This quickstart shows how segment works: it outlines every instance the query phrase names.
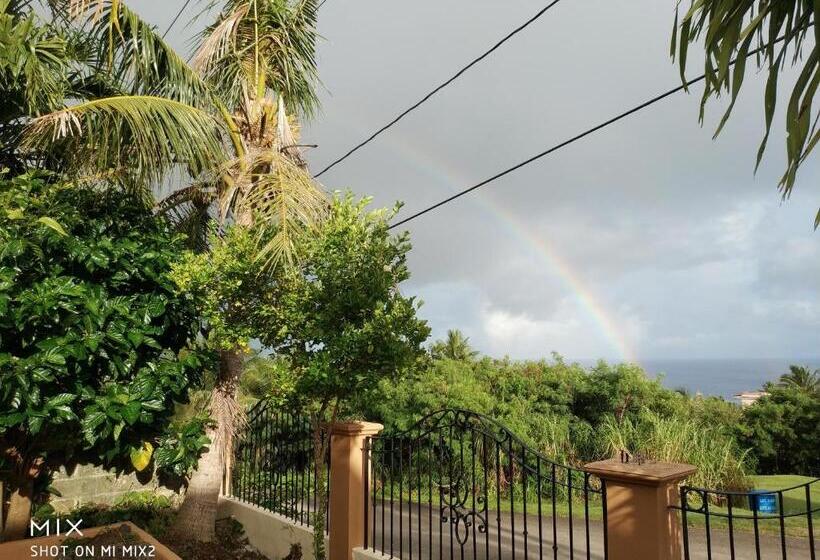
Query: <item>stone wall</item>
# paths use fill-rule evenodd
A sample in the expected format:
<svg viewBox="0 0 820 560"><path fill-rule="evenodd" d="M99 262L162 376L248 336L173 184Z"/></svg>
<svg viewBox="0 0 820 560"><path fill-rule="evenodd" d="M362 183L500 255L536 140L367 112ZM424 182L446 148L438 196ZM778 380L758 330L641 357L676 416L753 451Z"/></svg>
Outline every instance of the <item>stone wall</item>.
<svg viewBox="0 0 820 560"><path fill-rule="evenodd" d="M88 465L78 465L68 474L63 467L55 475L53 485L62 496L52 495L50 502L57 511L63 512L79 505L91 503L112 504L125 493L139 491L148 491L174 498L180 496L176 492L159 484L154 476L143 483L135 474L123 474L119 475L112 471L107 471L101 468Z"/></svg>

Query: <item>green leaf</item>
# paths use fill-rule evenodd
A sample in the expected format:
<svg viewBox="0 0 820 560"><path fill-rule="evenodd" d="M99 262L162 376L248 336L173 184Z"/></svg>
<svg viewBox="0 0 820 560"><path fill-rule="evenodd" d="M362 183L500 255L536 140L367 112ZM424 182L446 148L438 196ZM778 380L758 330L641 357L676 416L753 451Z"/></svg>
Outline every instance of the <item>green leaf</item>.
<svg viewBox="0 0 820 560"><path fill-rule="evenodd" d="M63 236L68 236L67 232L63 228L57 221L52 218L43 216L45 217L40 217L37 221L50 228L58 233Z"/></svg>
<svg viewBox="0 0 820 560"><path fill-rule="evenodd" d="M129 330L126 335L128 339L136 349L142 342L144 338L143 333L137 330Z"/></svg>
<svg viewBox="0 0 820 560"><path fill-rule="evenodd" d="M28 419L28 428L30 432L34 435L38 434L42 426L44 421L44 417L40 416L30 416Z"/></svg>
<svg viewBox="0 0 820 560"><path fill-rule="evenodd" d="M137 401L132 401L127 404L122 410L122 415L126 422L130 425L132 425L138 421L140 415L141 409L141 404Z"/></svg>
<svg viewBox="0 0 820 560"><path fill-rule="evenodd" d="M53 408L71 403L76 397L75 395L68 393L61 393L49 399L47 404L49 408Z"/></svg>

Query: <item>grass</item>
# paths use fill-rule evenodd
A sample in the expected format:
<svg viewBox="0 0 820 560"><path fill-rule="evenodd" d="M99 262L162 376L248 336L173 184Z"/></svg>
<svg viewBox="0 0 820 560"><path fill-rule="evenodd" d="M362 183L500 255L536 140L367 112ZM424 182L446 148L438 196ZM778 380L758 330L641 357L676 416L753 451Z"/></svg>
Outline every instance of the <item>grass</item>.
<svg viewBox="0 0 820 560"><path fill-rule="evenodd" d="M796 486L810 482L815 479L809 477L794 475L759 475L750 477L754 488L758 490L774 490ZM802 487L783 493L784 511L787 513L805 511L806 506L805 491ZM813 508L820 507L820 482L810 485L810 497Z"/></svg>
<svg viewBox="0 0 820 560"><path fill-rule="evenodd" d="M814 478L795 475L757 475L749 477L755 490L769 490L774 491L811 482ZM783 510L785 515L806 512L805 489L799 488L783 493ZM794 516L784 519L783 530L788 537L806 537L808 533L807 515ZM781 530L779 519L771 514L759 514L758 529L761 534L779 534ZM754 532L754 521L745 519L733 519L733 530L739 532ZM704 515L690 512L687 516L688 525L694 527L704 527L706 523ZM743 504L733 502L732 515L752 516L753 512L747 503ZM710 525L712 529L728 530L728 519L710 515ZM820 508L820 482L810 486L812 508ZM728 513L728 508L709 504L709 513L724 514ZM813 527L818 527L820 523L820 512L815 512L812 517Z"/></svg>

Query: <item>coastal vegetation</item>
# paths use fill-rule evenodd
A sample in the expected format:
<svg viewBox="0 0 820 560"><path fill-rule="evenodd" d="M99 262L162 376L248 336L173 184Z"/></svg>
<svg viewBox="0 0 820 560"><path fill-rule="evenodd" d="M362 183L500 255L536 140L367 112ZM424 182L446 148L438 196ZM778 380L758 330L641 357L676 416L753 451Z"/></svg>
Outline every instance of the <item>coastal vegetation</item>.
<svg viewBox="0 0 820 560"><path fill-rule="evenodd" d="M695 486L742 490L754 488L756 475L790 474L812 476L820 474L817 454L820 417L820 395L811 384L793 383L793 370L764 388L769 393L747 408L718 397L694 395L664 387L661 379L651 378L637 365L600 363L588 368L554 355L552 359L520 361L479 356L462 333L455 331L430 345L427 359L412 370L381 380L377 389L348 402L339 414L382 422L387 432L405 430L425 415L444 408L468 409L499 420L542 454L568 465L579 466L587 462L618 455L621 450L653 460L684 462L698 466L698 473L689 481ZM245 399L265 398L265 393L253 391L266 385L257 380ZM270 359L270 372L286 366L281 360Z"/></svg>

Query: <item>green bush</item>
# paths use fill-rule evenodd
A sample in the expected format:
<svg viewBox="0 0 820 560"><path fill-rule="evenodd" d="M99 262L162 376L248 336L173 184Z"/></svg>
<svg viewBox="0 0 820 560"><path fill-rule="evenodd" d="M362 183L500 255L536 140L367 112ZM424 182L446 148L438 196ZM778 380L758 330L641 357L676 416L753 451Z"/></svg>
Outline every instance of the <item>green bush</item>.
<svg viewBox="0 0 820 560"><path fill-rule="evenodd" d="M117 499L112 505L98 504L85 504L62 514L57 514L50 505L42 507L33 515L34 519L41 523L46 520L65 519L77 520L82 519L84 528L97 527L129 520L155 537L162 537L173 521L175 514L175 508L170 498L148 491L128 492Z"/></svg>
<svg viewBox="0 0 820 560"><path fill-rule="evenodd" d="M746 475L750 465L749 457L735 439L735 425L740 419L740 407L716 398L693 398L664 388L659 379L649 379L638 366L626 364L612 365L602 362L589 369L566 363L557 355L553 361L513 361L508 359L474 358L468 360L434 359L428 368L405 378L381 382L377 395L360 404L359 415L385 423L387 433L409 428L427 413L444 408L463 408L484 414L501 422L533 448L552 460L572 466L580 466L589 461L616 456L622 450L643 454L655 460L691 462L700 468L693 482L711 487L739 489L747 487Z"/></svg>
<svg viewBox="0 0 820 560"><path fill-rule="evenodd" d="M738 439L742 445L749 448L757 463L759 474L796 474L810 476L820 476L820 394L800 387L787 385L781 386L771 385L766 388L769 394L743 410L741 420L736 427Z"/></svg>
<svg viewBox="0 0 820 560"><path fill-rule="evenodd" d="M171 265L184 251L182 240L140 200L116 189L100 191L59 182L54 176L33 173L10 179L0 178L0 453L10 471L3 476L17 497L29 496L32 482L60 466L80 461L127 469L145 470L150 464L153 450L168 440L160 439L169 426L175 403L186 401L188 390L197 377L203 361L194 345L200 326L196 305L187 297L179 294L170 276ZM15 531L20 529L27 505L14 503Z"/></svg>

